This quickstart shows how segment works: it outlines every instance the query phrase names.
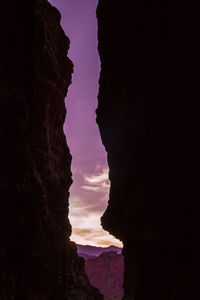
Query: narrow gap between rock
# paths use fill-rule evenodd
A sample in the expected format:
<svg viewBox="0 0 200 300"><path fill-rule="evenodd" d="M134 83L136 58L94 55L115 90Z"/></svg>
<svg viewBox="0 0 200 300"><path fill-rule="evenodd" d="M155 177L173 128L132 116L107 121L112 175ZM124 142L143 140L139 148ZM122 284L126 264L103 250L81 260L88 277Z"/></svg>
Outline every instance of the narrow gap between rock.
<svg viewBox="0 0 200 300"><path fill-rule="evenodd" d="M62 16L61 23L66 35L70 38L70 43L69 56L74 65L74 72L72 78L72 83L69 89L66 101L67 114L64 129L72 156L72 169L73 183L70 190L70 199L69 216L72 227L72 231L71 240L75 242L78 246L78 254L84 258L87 274L92 285L98 288L107 299L112 299L121 300L123 292L122 288L123 276L123 258L121 253L122 243L107 232L103 230L100 223L100 219L106 208L109 195L110 183L108 179L108 167L106 157L106 153L101 141L96 119L95 111L97 107L98 81L100 70L100 63L97 48L97 27L96 12L97 0L92 2L88 0L87 1L77 0L64 1L50 0L49 2L59 10Z"/></svg>

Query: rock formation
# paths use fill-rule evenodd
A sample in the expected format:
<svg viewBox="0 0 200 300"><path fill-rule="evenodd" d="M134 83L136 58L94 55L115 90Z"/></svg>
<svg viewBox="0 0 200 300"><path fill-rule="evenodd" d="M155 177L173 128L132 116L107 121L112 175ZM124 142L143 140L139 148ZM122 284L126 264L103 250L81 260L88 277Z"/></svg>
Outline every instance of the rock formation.
<svg viewBox="0 0 200 300"><path fill-rule="evenodd" d="M69 40L65 35L60 25L60 13L45 0L24 0L20 1L10 0L1 2L0 23L1 37L0 58L0 129L1 137L0 162L0 300L68 300L85 299L90 300L103 299L99 292L91 286L85 273L83 261L77 257L76 246L68 240L72 229L68 220L68 206L69 188L72 182L70 169L71 157L63 131L63 124L65 117L65 106L64 101L71 79L73 64L67 56L69 45Z"/></svg>
<svg viewBox="0 0 200 300"><path fill-rule="evenodd" d="M118 254L114 250L109 252L105 252L98 256L99 257L87 258L85 259L86 271L91 284L95 287L99 289L104 296L106 300L121 300L123 295L123 290L122 286L123 282L123 258L122 254Z"/></svg>
<svg viewBox="0 0 200 300"><path fill-rule="evenodd" d="M101 68L97 115L97 119L103 143L108 154L111 185L108 207L102 218L103 227L124 242L125 271L124 280L124 300L167 300L200 299L200 245L199 230L200 226L199 209L199 181L200 175L199 152L200 148L198 139L200 126L198 99L199 99L199 89L195 75L199 68L198 22L197 7L180 1L162 0L121 1L107 0L99 0L97 11L98 25L98 46L101 62Z"/></svg>

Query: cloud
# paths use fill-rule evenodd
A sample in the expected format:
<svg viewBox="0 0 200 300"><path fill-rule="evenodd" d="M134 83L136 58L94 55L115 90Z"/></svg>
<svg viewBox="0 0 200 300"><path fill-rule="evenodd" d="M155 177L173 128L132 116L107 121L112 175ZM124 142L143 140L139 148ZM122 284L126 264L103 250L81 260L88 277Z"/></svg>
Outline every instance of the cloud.
<svg viewBox="0 0 200 300"><path fill-rule="evenodd" d="M96 242L97 244L97 246L109 247L111 245L122 248L122 243L117 240L111 240L113 241L104 239L100 239Z"/></svg>
<svg viewBox="0 0 200 300"><path fill-rule="evenodd" d="M108 179L108 167L100 162L93 164L93 162L86 166L81 164L77 165L72 171L74 179L74 183L70 191L71 197L70 195L69 215L70 221L72 225L72 234L71 239L77 243L82 244L88 244L96 246L103 246L114 245L121 246L122 244L116 239L107 232L103 230L100 223L100 219L106 209L107 203L109 197L109 193L110 183Z"/></svg>
<svg viewBox="0 0 200 300"><path fill-rule="evenodd" d="M74 228L73 231L73 233L71 237L71 240L76 240L76 243L83 244L89 244L95 246L99 246L106 247L112 245L120 247L122 247L122 243L106 232L101 228L86 228L82 229L78 228Z"/></svg>
<svg viewBox="0 0 200 300"><path fill-rule="evenodd" d="M90 175L88 171L86 175L82 169L74 171L74 176L76 176L76 180L74 180L75 184L71 190L70 205L71 215L76 214L76 210L82 209L83 213L99 211L102 215L106 208L108 199L109 188L108 173L108 169L103 166L96 165L96 169Z"/></svg>
<svg viewBox="0 0 200 300"><path fill-rule="evenodd" d="M98 187L94 186L83 185L82 187L81 185L81 188L86 190L91 191L98 192L99 191L99 187L97 186Z"/></svg>
<svg viewBox="0 0 200 300"><path fill-rule="evenodd" d="M108 179L108 170L106 167L102 172L101 174L97 175L90 175L90 177L86 176L85 175L85 179L88 183L93 184L101 184L107 181Z"/></svg>
<svg viewBox="0 0 200 300"><path fill-rule="evenodd" d="M73 234L84 236L84 235L88 235L92 233L93 231L94 230L87 228L89 229L86 229L74 228L73 232L75 233Z"/></svg>

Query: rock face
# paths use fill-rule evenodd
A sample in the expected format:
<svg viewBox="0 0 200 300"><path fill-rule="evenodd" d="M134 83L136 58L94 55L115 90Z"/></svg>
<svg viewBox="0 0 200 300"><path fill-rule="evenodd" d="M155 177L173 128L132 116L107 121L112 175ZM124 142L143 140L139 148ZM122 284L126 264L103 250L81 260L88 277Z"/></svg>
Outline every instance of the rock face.
<svg viewBox="0 0 200 300"><path fill-rule="evenodd" d="M98 46L101 62L99 101L97 112L97 119L103 143L107 151L111 182L110 197L107 209L102 218L103 227L124 242L125 269L124 282L124 299L131 300L200 299L200 267L199 230L200 226L199 211L199 181L200 175L199 152L200 148L198 139L200 124L198 104L199 92L197 79L194 75L199 67L197 36L197 7L179 1L161 0L151 1L147 0L137 1L129 1L99 0L97 11L98 25Z"/></svg>
<svg viewBox="0 0 200 300"><path fill-rule="evenodd" d="M68 219L68 206L69 188L72 182L70 169L71 157L63 131L63 124L65 117L65 108L64 101L71 79L73 65L67 56L69 45L69 39L65 36L60 24L60 13L45 0L14 1L10 0L1 3L0 22L1 38L0 57L0 129L1 137L0 162L0 300L71 300L86 299L90 300L103 299L100 293L90 285L84 269L84 261L78 258L75 245L69 241L71 229Z"/></svg>
<svg viewBox="0 0 200 300"><path fill-rule="evenodd" d="M123 258L122 254L117 254L117 252L112 251L103 253L97 257L90 258L85 260L86 270L89 279L91 284L95 287L99 289L104 296L106 300L121 300L123 295L123 290L122 286L123 282Z"/></svg>

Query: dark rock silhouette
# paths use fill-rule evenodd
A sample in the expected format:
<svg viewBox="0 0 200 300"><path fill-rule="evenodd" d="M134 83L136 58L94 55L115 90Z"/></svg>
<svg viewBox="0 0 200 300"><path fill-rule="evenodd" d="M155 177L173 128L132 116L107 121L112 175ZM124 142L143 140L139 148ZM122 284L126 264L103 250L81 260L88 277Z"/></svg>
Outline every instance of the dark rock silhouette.
<svg viewBox="0 0 200 300"><path fill-rule="evenodd" d="M97 119L103 143L107 151L111 185L108 207L102 218L103 227L125 243L123 251L125 261L124 300L167 300L200 299L200 240L199 235L200 221L199 180L200 176L199 153L200 148L198 139L200 127L199 108L199 89L196 75L199 69L199 44L197 40L199 24L196 5L171 0L141 1L128 1L100 0L97 11L98 25L98 46L101 62L99 101L97 112Z"/></svg>
<svg viewBox="0 0 200 300"><path fill-rule="evenodd" d="M18 1L10 0L1 2L0 19L1 40L0 55L0 132L1 136L0 159L0 299L5 300L67 300L86 299L90 300L103 299L97 289L91 287L84 269L84 261L77 256L76 246L69 241L71 226L68 220L68 206L69 188L72 182L70 169L71 157L63 131L63 123L65 119L65 108L64 101L71 79L73 64L67 56L69 45L69 40L65 35L60 25L60 13L45 0L26 0Z"/></svg>
<svg viewBox="0 0 200 300"><path fill-rule="evenodd" d="M97 257L90 258L86 258L85 261L86 271L91 284L99 289L104 296L106 300L121 300L123 295L123 290L122 286L123 282L123 258L122 254L118 254L114 251L109 252L105 252Z"/></svg>

